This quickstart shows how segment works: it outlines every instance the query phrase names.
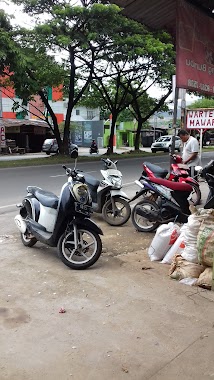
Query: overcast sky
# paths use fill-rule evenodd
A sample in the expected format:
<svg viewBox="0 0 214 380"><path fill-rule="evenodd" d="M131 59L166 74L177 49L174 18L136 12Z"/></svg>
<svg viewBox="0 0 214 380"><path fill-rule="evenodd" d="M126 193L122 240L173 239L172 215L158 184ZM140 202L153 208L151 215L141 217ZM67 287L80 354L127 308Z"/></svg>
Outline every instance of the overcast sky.
<svg viewBox="0 0 214 380"><path fill-rule="evenodd" d="M28 27L32 26L32 22L30 17L27 15L23 13L22 8L23 7L15 5L9 1L5 0L6 1L0 0L0 9L2 9L8 14L14 17L11 21L11 24L14 25L21 25L27 27Z"/></svg>

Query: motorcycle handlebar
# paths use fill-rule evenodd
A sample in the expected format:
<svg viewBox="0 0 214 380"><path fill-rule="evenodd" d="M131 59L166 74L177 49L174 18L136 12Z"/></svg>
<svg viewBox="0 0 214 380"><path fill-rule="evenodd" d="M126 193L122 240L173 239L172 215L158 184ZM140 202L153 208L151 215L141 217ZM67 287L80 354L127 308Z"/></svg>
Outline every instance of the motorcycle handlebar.
<svg viewBox="0 0 214 380"><path fill-rule="evenodd" d="M78 172L76 169L72 170L71 168L67 168L65 165L61 166L65 169L67 177L68 176L75 177L78 173L79 169Z"/></svg>
<svg viewBox="0 0 214 380"><path fill-rule="evenodd" d="M117 164L118 161L113 162L111 159L107 158L106 159L102 158L101 157L101 161L102 161L108 166L110 166L112 162L115 164Z"/></svg>

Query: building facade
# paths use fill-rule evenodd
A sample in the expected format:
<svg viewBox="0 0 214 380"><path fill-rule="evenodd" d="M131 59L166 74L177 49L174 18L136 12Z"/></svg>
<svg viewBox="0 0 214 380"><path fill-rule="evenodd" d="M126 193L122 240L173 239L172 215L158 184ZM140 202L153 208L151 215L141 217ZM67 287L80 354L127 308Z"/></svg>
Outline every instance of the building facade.
<svg viewBox="0 0 214 380"><path fill-rule="evenodd" d="M24 148L28 151L41 151L42 144L45 139L52 136L52 132L47 123L43 121L45 112L45 108L41 98L37 95L24 107L27 112L21 107L21 98L16 97L14 88L0 89L1 96L0 100L1 106L1 112L2 122L5 127L6 140L15 140L18 147ZM100 112L99 108L90 109L82 106L78 106L73 109L71 117L71 139L80 146L89 146L92 139L96 139L99 143L100 148L103 144L103 137L104 129L103 122L100 118ZM47 88L47 91L49 103L55 114L59 125L65 120L68 103L67 99L63 99L62 88ZM13 112L14 101L20 104L20 106L17 111Z"/></svg>

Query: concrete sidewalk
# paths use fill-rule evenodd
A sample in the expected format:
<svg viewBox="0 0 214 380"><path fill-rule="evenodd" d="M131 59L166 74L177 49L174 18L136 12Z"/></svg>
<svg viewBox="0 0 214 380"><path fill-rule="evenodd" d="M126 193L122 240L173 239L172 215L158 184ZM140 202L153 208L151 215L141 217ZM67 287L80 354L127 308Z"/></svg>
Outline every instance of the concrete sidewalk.
<svg viewBox="0 0 214 380"><path fill-rule="evenodd" d="M213 343L214 337L214 321L213 314L214 292L181 284L169 278L168 274L169 266L155 262L151 262L148 256L148 249L154 234L136 232L130 220L122 227L108 226L99 215L95 215L94 220L103 230L103 252L97 263L86 271L71 271L57 257L56 249L40 243L31 248L23 246L13 220L17 210L0 215L0 249L1 265L0 288L0 328L1 332L0 361L0 380L70 380L181 380L212 380L214 376ZM205 196L206 183L200 182L201 189ZM65 309L65 313L58 313L61 307Z"/></svg>
<svg viewBox="0 0 214 380"><path fill-rule="evenodd" d="M213 303L214 293L197 288L181 284L169 278L168 273L169 266L148 260L148 249L154 234L136 233L130 220L122 227L109 226L97 215L95 220L103 230L103 253L97 263L86 271L71 271L57 258L56 249L38 243L32 248L24 247L13 221L13 213L0 217L0 239L1 265L0 288L0 326L1 334L0 357L1 380L70 380L182 380L212 380L214 375L213 345L214 333ZM66 310L64 314L59 313L61 306Z"/></svg>
<svg viewBox="0 0 214 380"><path fill-rule="evenodd" d="M21 160L25 159L42 158L47 158L51 156L46 154L42 152L38 152L39 153L14 154L12 154L4 155L0 154L0 161L6 161ZM107 150L106 148L100 148L98 154L93 154L91 155L89 152L89 148L87 147L79 147L78 151L80 156L95 156L97 155L99 156L105 154ZM128 147L122 147L120 148L116 148L115 147L114 152L118 154L121 154L127 151L134 150L134 148ZM151 153L151 149L149 148L141 148L142 151Z"/></svg>

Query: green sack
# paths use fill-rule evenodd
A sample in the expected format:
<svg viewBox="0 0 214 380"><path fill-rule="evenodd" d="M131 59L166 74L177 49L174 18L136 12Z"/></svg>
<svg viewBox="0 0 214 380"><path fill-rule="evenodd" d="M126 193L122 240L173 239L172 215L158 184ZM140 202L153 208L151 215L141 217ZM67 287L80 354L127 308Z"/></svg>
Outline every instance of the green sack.
<svg viewBox="0 0 214 380"><path fill-rule="evenodd" d="M211 267L213 266L214 246L214 225L212 224L209 226L203 223L200 227L199 232L197 236L197 242L198 258L198 262L201 264Z"/></svg>

